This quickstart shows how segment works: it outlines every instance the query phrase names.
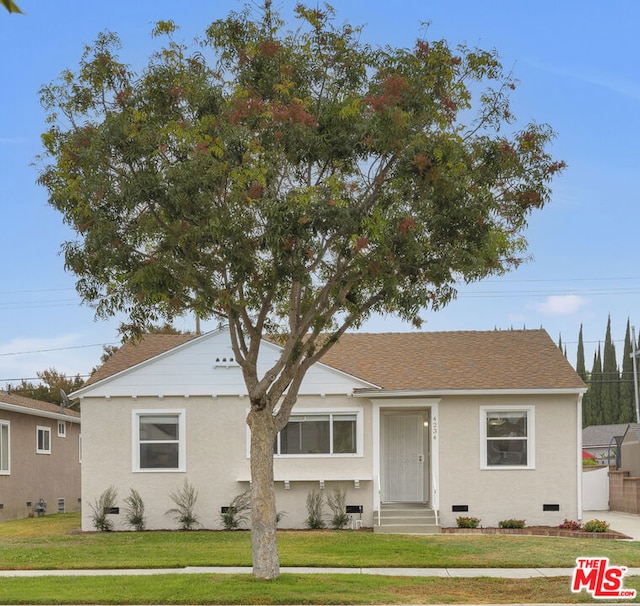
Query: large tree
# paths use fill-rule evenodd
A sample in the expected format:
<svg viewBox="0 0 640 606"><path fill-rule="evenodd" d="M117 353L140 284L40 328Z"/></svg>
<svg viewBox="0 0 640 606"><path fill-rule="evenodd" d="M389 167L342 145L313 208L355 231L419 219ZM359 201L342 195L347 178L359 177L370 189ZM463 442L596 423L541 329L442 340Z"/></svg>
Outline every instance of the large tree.
<svg viewBox="0 0 640 606"><path fill-rule="evenodd" d="M515 84L494 53L420 38L412 48L375 48L365 44L360 28L335 22L333 9L295 7L299 28L290 32L267 0L258 12L247 9L210 24L196 50L176 41L174 23L158 23L154 31L168 40L139 74L118 59L119 39L105 32L83 54L78 70L68 71L40 92L51 128L42 135L45 149L39 181L78 237L64 244L66 267L78 276L77 291L104 318L124 310L131 321L123 329L130 332L192 310L201 318L219 317L228 324L235 357L241 367L250 400L253 565L255 577L270 579L279 576L273 472L273 438L286 424L306 372L348 330L375 314L395 314L417 326L423 309L440 309L455 296L455 284L506 272L520 263L527 249L523 233L529 213L549 201L551 177L564 166L546 151L554 133L548 126L532 123L517 130L508 101ZM275 366L260 376L257 365L262 338L268 334L283 346Z"/></svg>

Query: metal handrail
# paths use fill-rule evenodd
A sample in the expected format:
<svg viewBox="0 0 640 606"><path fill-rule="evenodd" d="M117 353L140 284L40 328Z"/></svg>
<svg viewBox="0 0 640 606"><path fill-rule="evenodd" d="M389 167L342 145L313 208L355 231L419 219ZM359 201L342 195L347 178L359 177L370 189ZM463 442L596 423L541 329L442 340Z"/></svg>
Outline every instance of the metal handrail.
<svg viewBox="0 0 640 606"><path fill-rule="evenodd" d="M379 474L376 478L378 497L377 526L379 527L381 524L381 485L380 478Z"/></svg>

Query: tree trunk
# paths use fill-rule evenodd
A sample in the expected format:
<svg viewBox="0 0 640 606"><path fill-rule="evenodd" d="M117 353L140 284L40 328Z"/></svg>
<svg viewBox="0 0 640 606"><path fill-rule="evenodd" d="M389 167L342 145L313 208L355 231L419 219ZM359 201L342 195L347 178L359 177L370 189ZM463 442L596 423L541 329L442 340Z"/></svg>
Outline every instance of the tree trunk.
<svg viewBox="0 0 640 606"><path fill-rule="evenodd" d="M273 447L276 434L273 419L268 408L260 410L254 409L250 412L248 421L251 429L251 516L252 524L251 529L253 568L254 577L267 580L278 578L280 574L276 537L276 505L273 470Z"/></svg>

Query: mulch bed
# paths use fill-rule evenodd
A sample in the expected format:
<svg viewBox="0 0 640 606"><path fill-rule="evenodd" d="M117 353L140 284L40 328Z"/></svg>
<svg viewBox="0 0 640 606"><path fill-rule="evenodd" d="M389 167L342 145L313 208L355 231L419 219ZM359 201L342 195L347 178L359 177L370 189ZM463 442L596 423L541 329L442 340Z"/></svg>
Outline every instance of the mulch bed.
<svg viewBox="0 0 640 606"><path fill-rule="evenodd" d="M574 531L566 529L562 529L555 527L534 526L518 529L511 529L491 527L485 528L475 528L473 529L452 527L442 528L442 533L447 534L476 534L490 535L494 534L509 535L520 535L539 536L562 537L597 539L631 539L631 537L619 532L611 530L606 532L596 532Z"/></svg>

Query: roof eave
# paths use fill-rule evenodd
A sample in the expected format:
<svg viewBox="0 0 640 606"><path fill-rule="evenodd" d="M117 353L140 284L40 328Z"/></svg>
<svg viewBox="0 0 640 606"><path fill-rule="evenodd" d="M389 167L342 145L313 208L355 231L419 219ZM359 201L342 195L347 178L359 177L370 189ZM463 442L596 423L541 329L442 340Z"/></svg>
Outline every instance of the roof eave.
<svg viewBox="0 0 640 606"><path fill-rule="evenodd" d="M2 410L46 418L68 421L75 423L81 423L81 417L74 417L62 412L45 411L37 409L8 403L0 401L0 410Z"/></svg>
<svg viewBox="0 0 640 606"><path fill-rule="evenodd" d="M483 395L483 396L508 395L583 395L588 390L585 388L536 388L514 389L503 388L503 389L402 389L393 390L391 389L370 390L364 389L354 391L353 397L361 397L374 399L378 398L401 397L429 397Z"/></svg>

